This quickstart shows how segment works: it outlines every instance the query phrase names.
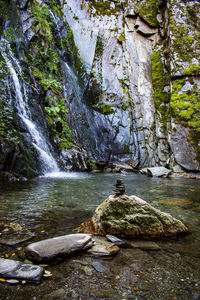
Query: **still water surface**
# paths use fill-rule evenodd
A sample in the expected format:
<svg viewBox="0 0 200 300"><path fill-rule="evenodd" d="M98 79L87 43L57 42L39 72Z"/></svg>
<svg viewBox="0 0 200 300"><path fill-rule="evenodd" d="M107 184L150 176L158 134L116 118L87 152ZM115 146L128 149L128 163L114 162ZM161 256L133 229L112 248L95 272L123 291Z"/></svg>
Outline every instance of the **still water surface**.
<svg viewBox="0 0 200 300"><path fill-rule="evenodd" d="M181 238L175 245L177 251L181 251L196 256L200 256L199 252L200 246L200 184L199 180L179 178L161 179L148 177L141 175L129 173L125 174L100 174L74 173L62 174L53 176L37 178L31 181L18 183L0 183L0 222L15 222L28 229L36 235L36 239L40 239L69 233L92 215L96 207L113 192L114 185L117 178L121 178L126 185L126 194L140 197L161 210L169 213L183 221L188 226L192 232L189 236Z"/></svg>

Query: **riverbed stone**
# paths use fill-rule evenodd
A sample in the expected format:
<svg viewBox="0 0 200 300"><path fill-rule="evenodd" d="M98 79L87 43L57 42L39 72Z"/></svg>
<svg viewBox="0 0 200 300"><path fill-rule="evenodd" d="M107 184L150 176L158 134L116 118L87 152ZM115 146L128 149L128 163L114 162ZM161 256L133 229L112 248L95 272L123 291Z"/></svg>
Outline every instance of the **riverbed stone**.
<svg viewBox="0 0 200 300"><path fill-rule="evenodd" d="M121 248L130 248L132 247L131 243L127 240L123 239L120 239L117 237L116 236L107 234L106 236L107 240L113 243L117 246Z"/></svg>
<svg viewBox="0 0 200 300"><path fill-rule="evenodd" d="M35 234L31 232L27 229L22 227L20 224L16 223L10 223L8 224L4 223L0 223L0 244L4 244L6 245L13 246L19 243L29 240L35 236Z"/></svg>
<svg viewBox="0 0 200 300"><path fill-rule="evenodd" d="M86 251L94 256L101 257L106 257L113 256L120 250L118 246L114 245L114 244L109 242L103 238L98 237L94 237L94 244L91 248Z"/></svg>
<svg viewBox="0 0 200 300"><path fill-rule="evenodd" d="M142 237L165 237L174 236L188 232L188 228L179 220L176 219L170 215L153 207L145 201L134 195L130 196L125 195L119 196L110 195L103 203L98 206L93 217L92 217L90 221L85 224L83 223L81 227L83 232L92 232L97 235L105 235L107 234L123 236Z"/></svg>
<svg viewBox="0 0 200 300"><path fill-rule="evenodd" d="M168 177L168 176L172 171L164 167L153 167L151 168L147 168L147 175L151 176L160 177Z"/></svg>
<svg viewBox="0 0 200 300"><path fill-rule="evenodd" d="M57 258L62 256L69 255L77 251L83 251L92 246L91 239L91 235L87 234L69 234L71 235L66 235L45 240L30 244L25 249L26 256L31 260L39 262L44 261L50 261Z"/></svg>
<svg viewBox="0 0 200 300"><path fill-rule="evenodd" d="M1 257L0 262L0 276L7 278L17 279L21 280L25 280L29 282L32 282L39 283L43 274L43 268L39 266L27 263L22 263L22 262L9 259L2 259Z"/></svg>
<svg viewBox="0 0 200 300"><path fill-rule="evenodd" d="M93 261L95 262L92 262L92 265L95 270L100 273L108 273L108 268L106 267L101 263L97 261Z"/></svg>

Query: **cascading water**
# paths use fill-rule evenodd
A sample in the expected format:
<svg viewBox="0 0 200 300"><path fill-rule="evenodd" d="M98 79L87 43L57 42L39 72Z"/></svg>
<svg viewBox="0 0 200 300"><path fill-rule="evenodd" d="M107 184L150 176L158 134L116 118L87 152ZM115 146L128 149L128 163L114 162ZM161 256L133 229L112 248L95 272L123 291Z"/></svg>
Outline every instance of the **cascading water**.
<svg viewBox="0 0 200 300"><path fill-rule="evenodd" d="M25 125L31 137L32 143L39 155L40 165L41 163L41 169L43 174L54 172L59 172L59 169L57 163L53 157L51 153L45 137L40 130L32 120L31 117L31 113L28 107L27 94L26 86L24 82L19 80L19 77L22 73L22 69L18 61L14 56L10 47L8 41L2 38L0 43L1 47L1 53L4 58L11 75L15 89L16 100L14 104L18 112L19 116Z"/></svg>

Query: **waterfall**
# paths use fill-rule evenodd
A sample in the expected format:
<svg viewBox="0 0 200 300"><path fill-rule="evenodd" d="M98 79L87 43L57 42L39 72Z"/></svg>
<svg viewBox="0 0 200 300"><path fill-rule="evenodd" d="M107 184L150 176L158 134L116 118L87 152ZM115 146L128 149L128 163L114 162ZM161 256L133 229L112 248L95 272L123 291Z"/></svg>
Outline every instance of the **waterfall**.
<svg viewBox="0 0 200 300"><path fill-rule="evenodd" d="M41 164L41 169L43 174L54 172L58 172L59 170L57 163L51 153L45 137L41 131L38 127L32 120L31 114L30 110L28 106L28 100L27 91L25 83L18 78L22 75L22 69L18 61L14 56L9 44L3 37L0 42L1 48L1 53L4 59L9 70L14 84L15 92L16 99L14 104L17 110L18 114L22 121L25 125L31 137L32 144L37 151L39 155L39 160Z"/></svg>

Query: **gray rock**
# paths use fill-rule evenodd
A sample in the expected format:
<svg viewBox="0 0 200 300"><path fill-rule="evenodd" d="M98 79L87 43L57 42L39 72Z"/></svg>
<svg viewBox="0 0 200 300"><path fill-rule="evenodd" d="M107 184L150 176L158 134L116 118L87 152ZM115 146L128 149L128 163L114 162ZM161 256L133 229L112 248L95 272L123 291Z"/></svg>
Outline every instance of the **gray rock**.
<svg viewBox="0 0 200 300"><path fill-rule="evenodd" d="M178 173L184 173L184 170L180 167L182 166L177 165L173 166L172 170L173 168L173 172Z"/></svg>
<svg viewBox="0 0 200 300"><path fill-rule="evenodd" d="M164 167L153 167L151 168L147 168L147 175L151 176L160 177L168 177L168 176L172 171Z"/></svg>
<svg viewBox="0 0 200 300"><path fill-rule="evenodd" d="M39 266L31 264L23 263L19 261L16 261L8 259L0 259L0 276L7 278L10 278L24 280L31 282L40 283L43 272L43 268Z"/></svg>
<svg viewBox="0 0 200 300"><path fill-rule="evenodd" d="M174 154L175 160L178 164L186 170L191 171L198 171L200 170L200 166L197 160L196 159L196 154L193 147L192 146L188 140L189 138L189 129L179 124L173 124L173 128L171 136L171 144L172 150Z"/></svg>
<svg viewBox="0 0 200 300"><path fill-rule="evenodd" d="M130 242L126 240L120 239L115 236L107 234L106 237L108 240L109 241L113 243L119 247L124 248L131 248L132 246Z"/></svg>
<svg viewBox="0 0 200 300"><path fill-rule="evenodd" d="M108 268L101 264L100 262L94 261L92 264L92 265L97 272L102 273L108 273Z"/></svg>
<svg viewBox="0 0 200 300"><path fill-rule="evenodd" d="M60 256L68 255L76 251L82 251L86 249L87 245L91 246L91 236L88 234L69 234L71 235L67 235L53 238L34 243L30 244L25 249L26 256L31 260L38 261L38 262L45 261L49 261L54 259Z"/></svg>

